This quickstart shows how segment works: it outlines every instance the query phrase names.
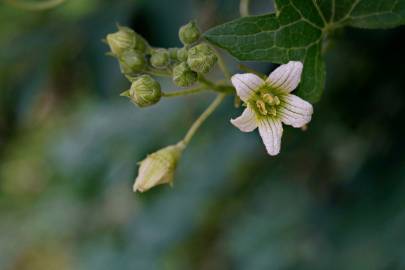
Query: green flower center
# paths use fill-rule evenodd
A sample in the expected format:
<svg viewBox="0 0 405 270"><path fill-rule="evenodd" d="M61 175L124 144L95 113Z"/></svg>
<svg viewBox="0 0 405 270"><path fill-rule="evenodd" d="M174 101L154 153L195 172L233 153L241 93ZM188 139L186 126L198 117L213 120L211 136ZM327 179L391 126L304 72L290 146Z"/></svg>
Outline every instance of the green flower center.
<svg viewBox="0 0 405 270"><path fill-rule="evenodd" d="M281 103L280 99L281 97L281 93L279 93L274 89L265 84L265 85L255 91L254 95L252 95L248 102L251 108L255 111L257 115L266 116L277 116L277 110Z"/></svg>

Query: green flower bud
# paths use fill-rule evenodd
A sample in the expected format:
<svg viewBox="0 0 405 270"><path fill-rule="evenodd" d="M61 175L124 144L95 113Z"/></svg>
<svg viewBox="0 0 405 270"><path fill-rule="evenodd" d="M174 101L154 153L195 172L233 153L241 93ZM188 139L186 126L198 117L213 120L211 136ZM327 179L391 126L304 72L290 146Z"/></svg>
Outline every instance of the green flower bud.
<svg viewBox="0 0 405 270"><path fill-rule="evenodd" d="M202 43L195 46L190 49L189 48L187 62L191 69L199 73L207 73L213 68L217 61L218 60L216 55L212 49L206 44Z"/></svg>
<svg viewBox="0 0 405 270"><path fill-rule="evenodd" d="M112 53L116 56L120 56L124 52L128 50L134 49L143 53L148 45L145 40L138 34L128 27L118 26L119 31L107 35L106 40L110 48Z"/></svg>
<svg viewBox="0 0 405 270"><path fill-rule="evenodd" d="M181 87L186 87L191 85L197 81L198 75L197 73L191 70L185 62L182 62L174 67L173 70L173 80L175 84Z"/></svg>
<svg viewBox="0 0 405 270"><path fill-rule="evenodd" d="M184 48L179 49L177 52L177 59L182 62L186 62L188 57L188 53L187 49L183 47Z"/></svg>
<svg viewBox="0 0 405 270"><path fill-rule="evenodd" d="M150 61L151 65L156 68L164 68L169 64L170 58L169 52L165 49L158 49L153 51L151 56Z"/></svg>
<svg viewBox="0 0 405 270"><path fill-rule="evenodd" d="M177 164L181 156L182 152L184 148L183 144L179 143L180 144L168 146L153 153L147 156L144 160L140 162L140 165L137 178L136 177L135 182L133 188L134 191L144 192L157 185L164 184L168 184L172 185L174 175Z"/></svg>
<svg viewBox="0 0 405 270"><path fill-rule="evenodd" d="M199 39L200 35L200 31L194 21L193 21L183 26L179 29L179 37L181 41L184 45L188 45L193 43L197 41Z"/></svg>
<svg viewBox="0 0 405 270"><path fill-rule="evenodd" d="M130 90L124 91L126 92L121 93L121 96L126 96L130 98L132 102L140 107L144 107L152 105L156 103L160 100L161 96L161 88L159 83L149 75L141 75L135 79L132 83Z"/></svg>
<svg viewBox="0 0 405 270"><path fill-rule="evenodd" d="M124 74L135 74L143 70L145 66L145 59L144 55L136 51L130 50L131 51L126 51L120 56L119 60L121 71Z"/></svg>
<svg viewBox="0 0 405 270"><path fill-rule="evenodd" d="M176 60L178 59L177 55L179 48L170 48L168 49L170 57L172 60Z"/></svg>

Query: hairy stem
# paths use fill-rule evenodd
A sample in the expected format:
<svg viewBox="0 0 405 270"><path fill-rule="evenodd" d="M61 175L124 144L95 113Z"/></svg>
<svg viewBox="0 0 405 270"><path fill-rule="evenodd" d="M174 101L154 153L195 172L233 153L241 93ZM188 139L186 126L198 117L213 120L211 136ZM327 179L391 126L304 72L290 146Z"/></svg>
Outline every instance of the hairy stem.
<svg viewBox="0 0 405 270"><path fill-rule="evenodd" d="M240 0L240 4L239 8L241 17L249 16L249 8L250 0Z"/></svg>
<svg viewBox="0 0 405 270"><path fill-rule="evenodd" d="M47 0L39 2L30 1L18 0L4 0L4 2L16 7L19 8L32 11L40 11L54 8L64 3L67 0Z"/></svg>
<svg viewBox="0 0 405 270"><path fill-rule="evenodd" d="M162 93L162 96L167 97L172 97L183 96L193 94L207 90L208 90L206 86L196 86L198 87L182 90L177 90L173 91L165 92Z"/></svg>
<svg viewBox="0 0 405 270"><path fill-rule="evenodd" d="M196 120L189 129L181 143L186 147L198 129L205 121L215 110L221 103L224 99L226 95L227 94L219 94L207 108Z"/></svg>

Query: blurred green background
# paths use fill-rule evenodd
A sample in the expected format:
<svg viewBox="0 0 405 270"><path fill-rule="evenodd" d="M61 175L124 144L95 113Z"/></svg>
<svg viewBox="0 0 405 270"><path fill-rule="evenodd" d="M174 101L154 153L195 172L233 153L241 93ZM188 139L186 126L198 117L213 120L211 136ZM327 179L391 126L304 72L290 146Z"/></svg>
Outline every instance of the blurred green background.
<svg viewBox="0 0 405 270"><path fill-rule="evenodd" d="M195 18L203 30L215 25L238 17L238 1L190 1L70 0L54 9L40 12L24 11L0 1L0 270L127 269L278 269L293 270L340 269L344 270L405 269L405 87L403 41L405 27L382 31L346 29L336 34L327 55L327 84L322 101L315 105L314 118L306 132L286 127L281 154L276 157L267 156L257 133L242 134L228 122L240 113L229 98L204 125L184 154L177 172L174 187L160 186L144 194L132 193L132 184L137 172L137 162L148 153L178 141L213 97L210 93L175 99L164 99L156 106L140 110L118 94L130 86L121 75L116 60L104 55L109 49L100 41L107 33L115 31L115 22L130 26L147 38L152 45L166 47L180 46L176 33L180 26ZM271 1L253 1L253 13L272 11ZM267 63L246 63L267 73L276 67ZM174 88L170 81L161 81L164 89ZM229 56L226 61L235 64Z"/></svg>

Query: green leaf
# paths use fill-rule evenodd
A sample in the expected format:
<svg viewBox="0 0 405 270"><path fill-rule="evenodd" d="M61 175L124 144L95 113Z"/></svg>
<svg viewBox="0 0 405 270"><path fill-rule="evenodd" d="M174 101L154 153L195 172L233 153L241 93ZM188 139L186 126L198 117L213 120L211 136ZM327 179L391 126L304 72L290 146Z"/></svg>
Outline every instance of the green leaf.
<svg viewBox="0 0 405 270"><path fill-rule="evenodd" d="M303 98L313 103L320 99L324 87L325 75L325 67L322 52L322 48L329 32L339 27L348 26L376 29L394 27L405 23L405 0L276 0L277 12L272 14L244 17L213 28L204 34L205 38L216 45L225 49L239 60L270 61L274 63L285 63L292 59L304 62L304 68L301 83L296 93Z"/></svg>

